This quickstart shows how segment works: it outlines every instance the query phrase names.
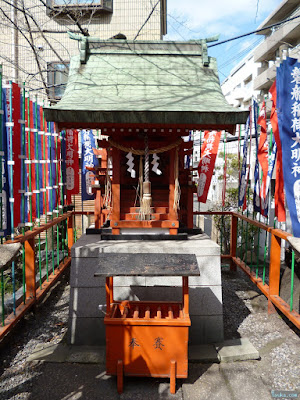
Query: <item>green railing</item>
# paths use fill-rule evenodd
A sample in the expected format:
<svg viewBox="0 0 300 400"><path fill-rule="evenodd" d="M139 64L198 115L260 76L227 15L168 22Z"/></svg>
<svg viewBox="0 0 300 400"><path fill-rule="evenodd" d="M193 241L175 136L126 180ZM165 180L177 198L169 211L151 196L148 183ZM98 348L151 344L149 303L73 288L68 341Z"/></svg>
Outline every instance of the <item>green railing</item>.
<svg viewBox="0 0 300 400"><path fill-rule="evenodd" d="M5 242L6 244L11 243L21 243L21 247L20 254L14 262L14 268L10 265L1 270L1 309L0 340L5 336L24 315L30 308L39 302L48 291L57 281L61 275L70 264L71 260L70 255L70 249L73 243L73 226L74 216L72 212L68 212L42 225L40 225L11 240Z"/></svg>
<svg viewBox="0 0 300 400"><path fill-rule="evenodd" d="M269 312L275 306L300 330L300 315L295 309L294 283L295 273L295 256L293 248L291 252L290 275L290 288L289 299L283 299L280 295L280 289L281 269L289 268L286 259L282 261L282 241L286 241L291 234L279 229L267 225L236 212L194 212L194 215L204 215L214 218L220 218L223 224L229 225L230 231L229 237L223 234L219 234L218 241L222 250L221 258L222 262L230 265L230 269L234 271L238 267L246 273L268 299L269 307Z"/></svg>

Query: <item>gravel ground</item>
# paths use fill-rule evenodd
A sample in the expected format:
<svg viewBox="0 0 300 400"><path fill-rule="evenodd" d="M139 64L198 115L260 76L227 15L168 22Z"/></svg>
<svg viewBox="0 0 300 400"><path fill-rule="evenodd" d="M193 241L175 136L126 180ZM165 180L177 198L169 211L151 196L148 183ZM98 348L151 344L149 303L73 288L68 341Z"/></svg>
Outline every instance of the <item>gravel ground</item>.
<svg viewBox="0 0 300 400"><path fill-rule="evenodd" d="M245 275L240 271L233 273L225 269L222 273L224 311L225 339L247 337L261 354L261 360L223 364L190 364L190 378L178 390L176 395L171 398L168 394L168 385L163 382L163 395L156 391L153 398L146 395L148 399L166 398L197 400L201 398L208 399L235 399L242 398L246 400L271 398L270 390L297 390L300 397L300 334L281 315L275 313L268 316L266 299ZM69 293L68 276L66 275L34 313L29 314L17 327L15 331L0 348L0 399L44 400L48 399L111 399L118 398L115 394L115 381L105 383L112 386L113 393L109 391L95 397L89 390L83 395L72 394L73 374L74 382L79 380L88 387L89 373L94 379L100 379L99 370L96 374L92 365L66 364L58 364L57 370L48 363L29 363L25 361L37 345L49 342L55 344L62 341L67 328ZM209 390L216 391L215 385L210 383L209 377L214 375L217 383L220 376L228 376L233 381L241 373L241 380L246 379L250 389L242 397L231 394L227 396L209 394ZM43 395L42 385L55 385L58 381L56 393L50 390ZM257 398L254 393L259 385L263 386L265 395ZM144 399L146 394L133 397L128 396L120 398ZM154 390L155 384L149 382L148 391ZM141 385L145 386L145 382L141 380ZM251 395L251 383L254 387ZM205 396L201 393L205 388ZM62 390L67 385L68 389ZM210 390L209 385L214 386ZM243 381L238 384L243 385Z"/></svg>

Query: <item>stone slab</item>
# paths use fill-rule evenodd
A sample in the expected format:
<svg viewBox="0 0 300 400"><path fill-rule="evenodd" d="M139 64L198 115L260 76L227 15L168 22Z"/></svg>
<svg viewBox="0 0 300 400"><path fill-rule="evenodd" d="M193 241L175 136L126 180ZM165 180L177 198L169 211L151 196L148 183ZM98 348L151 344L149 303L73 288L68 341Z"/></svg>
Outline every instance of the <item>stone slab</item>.
<svg viewBox="0 0 300 400"><path fill-rule="evenodd" d="M67 334L67 343L71 345L77 345L100 346L105 345L106 341L105 334L104 318L86 318L78 317L74 316L69 324L69 328Z"/></svg>
<svg viewBox="0 0 300 400"><path fill-rule="evenodd" d="M201 316L191 316L191 321L192 325L189 330L189 343L192 345L208 344L212 344L218 342L223 342L224 338L223 325L223 315Z"/></svg>
<svg viewBox="0 0 300 400"><path fill-rule="evenodd" d="M74 258L72 262L70 274L70 286L73 287L105 287L105 277L95 277L94 275L96 271L99 267L97 263L93 262L96 259L92 258ZM129 286L133 284L137 286L138 285L144 286L146 281L146 277L114 277L114 286Z"/></svg>
<svg viewBox="0 0 300 400"><path fill-rule="evenodd" d="M162 254L156 253L127 253L108 254L106 253L99 254L98 259L99 266L95 273L95 277L100 276L108 277L111 276L199 276L200 274L196 258L194 254L187 254L183 253L179 254L167 253Z"/></svg>
<svg viewBox="0 0 300 400"><path fill-rule="evenodd" d="M219 363L218 354L213 344L206 344L204 345L190 345L189 347L189 351L188 358L189 362L202 363Z"/></svg>
<svg viewBox="0 0 300 400"><path fill-rule="evenodd" d="M0 244L0 270L4 269L15 259L18 254L18 253L21 248L21 244L19 243L13 243L9 244Z"/></svg>
<svg viewBox="0 0 300 400"><path fill-rule="evenodd" d="M27 359L28 362L35 361L60 362L65 362L69 352L69 346L65 344L59 343L61 344L47 344L41 343L36 346L36 347L32 353L31 353Z"/></svg>
<svg viewBox="0 0 300 400"><path fill-rule="evenodd" d="M37 345L33 352L27 359L28 362L33 361L40 361L60 363L66 362L75 363L86 363L91 364L95 363L100 364L105 364L106 360L106 353L105 346L82 346L68 345L64 343L54 344L41 344Z"/></svg>
<svg viewBox="0 0 300 400"><path fill-rule="evenodd" d="M70 318L76 317L88 317L103 318L104 314L99 311L99 304L104 310L106 305L106 298L105 287L99 288L71 288L70 295L70 310L69 312ZM124 286L114 287L114 300L149 301L182 301L182 287L155 286L149 287L132 285L128 287ZM190 316L203 316L207 315L209 316L222 314L222 290L221 286L202 287L189 287L190 307Z"/></svg>
<svg viewBox="0 0 300 400"><path fill-rule="evenodd" d="M234 339L225 341L222 343L215 343L215 347L218 353L219 360L222 362L243 361L246 360L256 360L260 358L259 353L247 338L241 338L239 339Z"/></svg>
<svg viewBox="0 0 300 400"><path fill-rule="evenodd" d="M106 296L105 289L95 288L71 288L70 295L69 318L78 317L87 317L104 318L104 314L99 311L99 305L106 306ZM70 326L70 320L69 323Z"/></svg>
<svg viewBox="0 0 300 400"><path fill-rule="evenodd" d="M220 255L220 246L215 243L205 234L191 235L188 240L180 241L143 241L141 247L141 241L128 241L124 240L116 241L105 241L99 240L99 235L82 235L80 239L72 246L71 254L72 258L81 257L90 257L97 258L99 254L104 253L169 253L180 254L184 253L189 254L195 254L196 256L200 256Z"/></svg>
<svg viewBox="0 0 300 400"><path fill-rule="evenodd" d="M189 368L189 375L187 379L183 381L182 387L183 391L183 400L211 399L216 400L231 400L235 399L252 400L256 399L267 400L271 399L269 380L262 379L261 375L257 371L257 361L246 361L242 363L213 363L212 365L206 364L194 364L190 363Z"/></svg>
<svg viewBox="0 0 300 400"><path fill-rule="evenodd" d="M72 262L70 278L70 285L73 287L94 287L105 286L105 278L101 277L95 277L94 275L98 268L97 258L73 258ZM220 256L199 256L196 258L202 275L195 277L189 277L189 285L202 285L206 286L211 285L221 285ZM168 286L180 286L182 283L182 277L170 277L166 278L162 277L157 278L155 277L136 277L132 278L122 277L114 277L114 286L128 286L133 282L137 285L149 285L161 284L161 282L168 282Z"/></svg>

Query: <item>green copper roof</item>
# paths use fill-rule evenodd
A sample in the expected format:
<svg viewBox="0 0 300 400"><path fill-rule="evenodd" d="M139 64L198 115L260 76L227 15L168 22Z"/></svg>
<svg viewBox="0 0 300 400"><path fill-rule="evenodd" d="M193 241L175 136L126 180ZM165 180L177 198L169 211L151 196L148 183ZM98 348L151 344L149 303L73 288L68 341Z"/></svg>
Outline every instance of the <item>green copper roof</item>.
<svg viewBox="0 0 300 400"><path fill-rule="evenodd" d="M69 77L64 96L58 104L45 110L47 121L66 122L77 124L83 123L143 123L182 124L186 123L212 125L232 125L238 123L245 123L248 113L239 111L228 104L221 91L217 70L216 60L203 53L203 41L195 42L168 42L164 41L152 42L138 42L122 40L102 41L98 39L84 38L81 42L81 54L71 58Z"/></svg>

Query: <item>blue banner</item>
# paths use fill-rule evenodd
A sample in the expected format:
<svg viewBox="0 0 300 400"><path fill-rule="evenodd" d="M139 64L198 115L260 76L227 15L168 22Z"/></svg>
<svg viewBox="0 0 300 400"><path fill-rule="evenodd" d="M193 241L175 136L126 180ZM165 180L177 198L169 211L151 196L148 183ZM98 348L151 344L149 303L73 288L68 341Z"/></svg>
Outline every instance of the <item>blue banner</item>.
<svg viewBox="0 0 300 400"><path fill-rule="evenodd" d="M243 152L243 156L240 180L238 198L238 206L243 206L245 198L247 186L247 163L248 145L248 141L250 129L250 116L249 116L246 123L244 137Z"/></svg>
<svg viewBox="0 0 300 400"><path fill-rule="evenodd" d="M40 192L39 197L39 205L40 215L44 215L44 210L43 205L44 205L43 178L43 163L41 162L43 159L43 148L42 139L43 137L41 131L40 105L37 105L37 114L36 118L37 118L38 139L38 158L39 164L38 162L39 176L39 188Z"/></svg>
<svg viewBox="0 0 300 400"><path fill-rule="evenodd" d="M94 195L92 191L92 187L91 186L94 179L94 173L86 169L86 167L93 167L98 166L98 160L94 154L93 148L96 148L95 136L93 134L91 130L81 130L82 156L82 174L81 178L82 194L82 200L90 200L94 199Z"/></svg>
<svg viewBox="0 0 300 400"><path fill-rule="evenodd" d="M257 122L258 116L258 104L254 99L253 101L253 116L255 135L256 153L256 157L254 173L254 186L253 203L254 211L257 212L261 212L260 190L260 182L259 171L258 150L258 143L259 145L258 138Z"/></svg>
<svg viewBox="0 0 300 400"><path fill-rule="evenodd" d="M189 169L190 168L191 160L189 153L186 157L185 164L185 169ZM189 143L192 139L192 131L190 131L189 134L189 141L188 139ZM202 141L200 140L201 136L201 132L199 132L199 141ZM200 151L201 153L201 150ZM200 156L199 157L200 159Z"/></svg>
<svg viewBox="0 0 300 400"><path fill-rule="evenodd" d="M300 237L300 63L297 59L287 58L280 66L277 70L277 109L279 130L282 148L282 153L284 184L288 208L289 208L294 237Z"/></svg>
<svg viewBox="0 0 300 400"><path fill-rule="evenodd" d="M265 201L263 205L263 214L265 217L269 214L268 213L269 195L270 187L271 182L274 168L277 154L277 146L273 136L273 145L272 150L271 157L269 157L268 168L268 173L266 183L266 197Z"/></svg>
<svg viewBox="0 0 300 400"><path fill-rule="evenodd" d="M62 134L61 147L61 173L62 177L61 177L63 185L62 187L63 189L63 193L62 204L65 205L66 186L66 131L64 131L60 134Z"/></svg>
<svg viewBox="0 0 300 400"><path fill-rule="evenodd" d="M0 215L0 236L6 236L11 234L11 219L9 203L9 181L7 161L8 161L8 143L7 139L8 133L8 128L5 124L8 122L7 113L6 89L2 89L2 108L3 112L2 117L2 125L0 128L2 131L2 143L0 143L1 148L0 149L1 152L0 161L2 160L1 172L2 174L2 186L0 194L0 214L2 212L2 216Z"/></svg>
<svg viewBox="0 0 300 400"><path fill-rule="evenodd" d="M58 211L57 197L57 193L59 189L59 183L57 171L57 165L56 146L55 139L56 135L55 131L54 124L53 122L50 123L51 129L51 160L50 158L51 164L50 162L52 176L52 180L50 183L52 194L52 201L51 208L52 212L54 210Z"/></svg>
<svg viewBox="0 0 300 400"><path fill-rule="evenodd" d="M25 162L26 156L26 149L25 128L25 122L22 127L21 136L22 137L21 144L21 153L22 157L21 170L21 188L22 192L21 211L21 223L24 224L29 221L28 220L28 196L24 195L27 191L27 170ZM22 118L24 117L23 112L23 106L25 111L25 106L24 104L26 100L26 98L21 95L20 108L21 106L21 114Z"/></svg>

